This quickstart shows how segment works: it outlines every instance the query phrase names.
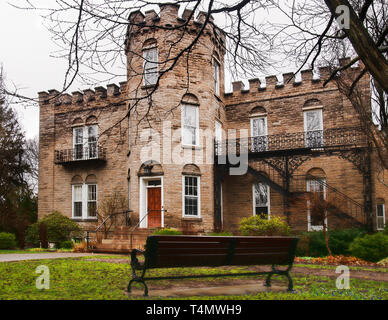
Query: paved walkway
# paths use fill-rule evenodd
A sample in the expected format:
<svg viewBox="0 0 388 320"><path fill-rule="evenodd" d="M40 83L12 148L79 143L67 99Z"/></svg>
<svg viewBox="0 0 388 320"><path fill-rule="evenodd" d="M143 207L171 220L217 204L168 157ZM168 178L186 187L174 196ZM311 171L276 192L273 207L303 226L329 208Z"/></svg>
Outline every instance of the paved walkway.
<svg viewBox="0 0 388 320"><path fill-rule="evenodd" d="M24 254L0 254L0 262L10 262L15 261L32 260L49 259L70 258L88 256L92 256L96 254L90 253L36 253L30 254L26 253Z"/></svg>
<svg viewBox="0 0 388 320"><path fill-rule="evenodd" d="M161 290L153 290L151 287L149 290L149 297L181 297L204 296L208 296L241 295L256 294L260 292L287 292L287 287L272 286L271 288L265 287L260 281L254 284L249 284L222 286L217 287L195 288L184 289L180 288L169 288ZM136 288L133 288L130 294L127 293L129 297L136 297L143 296L144 290Z"/></svg>

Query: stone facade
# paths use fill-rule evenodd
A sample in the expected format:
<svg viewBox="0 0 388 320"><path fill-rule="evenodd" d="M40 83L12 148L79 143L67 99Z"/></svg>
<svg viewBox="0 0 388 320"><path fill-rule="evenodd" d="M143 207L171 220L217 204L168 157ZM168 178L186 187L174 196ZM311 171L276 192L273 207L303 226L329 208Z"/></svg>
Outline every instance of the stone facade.
<svg viewBox="0 0 388 320"><path fill-rule="evenodd" d="M183 23L190 12L185 12L182 18L177 18L179 7L172 5L162 5L159 17L153 10L144 14L138 12L132 13L129 19L137 24L127 31L128 80L119 86L109 85L107 89L101 87L71 94L60 95L54 89L40 94L39 217L57 210L74 219L72 184L87 184L91 176L97 187L97 210L101 199L115 189L128 196L132 225L139 223L141 228L147 228L147 183L160 179L161 191L162 227L174 227L189 233L207 233L213 231L217 223L215 216L216 190L215 166L213 162L213 141L217 121L222 124L224 139L228 130L237 130L237 137L243 128L251 135L251 117L266 116L268 135L282 135L304 132L304 110L322 110L324 130L360 126L350 103L338 90L332 82L323 88L323 80L329 76L327 68L320 68L320 78L314 78L311 70L302 71L302 81L298 83L286 81L293 75L284 74L284 83L280 83L275 76L267 77L264 87L257 78L249 81L250 89L245 89L240 81L233 83L233 93L225 93L224 76L225 37L222 31L212 23L206 28L203 35L189 53L185 53L172 70L161 76L157 90L153 92L154 86L146 86L143 77L143 52L145 48L157 47L159 61L166 61L188 45L196 36L204 17L200 15L198 21L190 21L184 38L171 48L171 44L178 40L180 35L161 28L142 27L142 23L168 27ZM352 199L363 206L365 201L365 177L355 164L337 153L312 156L302 161L293 174L301 178L310 172L323 172L326 183L332 188L326 192L340 191L343 197ZM222 179L222 229L237 232L239 220L254 213L253 185L258 181L251 175L235 176L226 174ZM73 148L74 128L84 127L98 125L98 144L106 151L104 159L87 159L83 161L58 161L58 152ZM290 212L289 221L294 230L307 230L308 222L306 209L293 213L283 194L270 189L270 215L283 215L286 211ZM182 115L182 104L198 107L200 137L198 146L183 146L181 133ZM200 177L199 215L190 217L183 216L183 181L186 176ZM384 172L378 171L372 158L372 166L370 190L374 219L376 214L376 204L384 202L388 195L383 178ZM221 93L216 95L213 72L215 60L220 66L219 87ZM329 222L329 226L344 227L352 224L346 219L336 218ZM263 162L250 160L249 165L256 170L265 172ZM368 97L369 93L369 78L365 76L360 84ZM90 227L96 224L96 219L77 219L84 225ZM169 68L170 61L158 68L165 70ZM212 161L205 161L208 154ZM152 99L146 98L152 91Z"/></svg>

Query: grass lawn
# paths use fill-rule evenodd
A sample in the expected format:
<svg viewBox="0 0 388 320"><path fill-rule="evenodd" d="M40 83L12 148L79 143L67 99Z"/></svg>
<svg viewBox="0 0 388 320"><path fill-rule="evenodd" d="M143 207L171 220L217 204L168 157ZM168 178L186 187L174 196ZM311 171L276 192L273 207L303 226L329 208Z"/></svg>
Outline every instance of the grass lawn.
<svg viewBox="0 0 388 320"><path fill-rule="evenodd" d="M0 300L11 299L81 299L126 300L130 298L123 292L129 282L130 268L129 263L118 263L88 260L88 258L76 258L15 262L6 262L0 263ZM297 293L293 294L285 292L264 292L252 295L238 296L194 297L189 299L246 299L250 300L271 299L282 300L289 299L296 300L317 299L388 300L388 282L377 282L372 280L350 279L351 290L338 290L335 286L335 278L320 276L293 274L294 283ZM225 268L182 268L178 269L157 269L149 271L148 276L196 274L200 273L209 274L223 272L231 272ZM50 290L38 290L35 286L35 282L38 276L34 270L40 265L45 265L49 267L50 273ZM208 278L196 280L179 280L179 285L184 286L186 281L189 287L195 281L197 285L202 285L206 287L216 285L225 278ZM178 282L169 280L147 282L150 288L164 288L177 286ZM233 280L242 281L257 279L259 283L265 276L246 277L227 277L228 281ZM283 277L273 276L273 285L279 285L287 287L287 283ZM248 270L244 267L233 267L232 272L239 272ZM112 259L112 256L103 257L99 255L99 259ZM131 297L131 299L144 299L141 297ZM89 259L96 259L95 255Z"/></svg>

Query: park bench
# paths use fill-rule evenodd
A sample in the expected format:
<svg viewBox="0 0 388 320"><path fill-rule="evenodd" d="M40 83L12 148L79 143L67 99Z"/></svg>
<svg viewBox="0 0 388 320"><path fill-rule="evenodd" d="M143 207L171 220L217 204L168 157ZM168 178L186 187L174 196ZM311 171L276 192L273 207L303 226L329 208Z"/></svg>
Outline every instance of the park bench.
<svg viewBox="0 0 388 320"><path fill-rule="evenodd" d="M142 283L144 286L144 296L148 296L148 288L145 282L147 280L178 279L193 278L234 276L267 274L265 286L271 286L271 276L275 274L280 275L285 275L288 279L288 291L293 291L293 282L290 273L293 264L298 238L290 237L239 237L207 236L148 236L145 247L145 251L135 249L131 251L131 256L132 278L129 283L127 289L129 294L131 291L131 287L134 282ZM146 271L150 269L161 268L196 267L244 266L252 266L255 265L272 265L271 271L265 272L254 272L202 275L169 276L163 277L146 277ZM144 261L140 262L138 258L139 253L144 256ZM275 266L287 266L286 270L279 270ZM138 276L136 271L140 271Z"/></svg>

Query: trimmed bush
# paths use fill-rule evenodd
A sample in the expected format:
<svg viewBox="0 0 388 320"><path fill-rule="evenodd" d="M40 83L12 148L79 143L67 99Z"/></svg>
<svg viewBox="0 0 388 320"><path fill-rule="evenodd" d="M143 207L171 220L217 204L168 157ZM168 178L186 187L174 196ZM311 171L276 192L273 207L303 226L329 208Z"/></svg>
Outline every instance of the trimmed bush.
<svg viewBox="0 0 388 320"><path fill-rule="evenodd" d="M370 262L377 262L388 257L388 236L380 232L370 235L368 234L358 238L351 244L350 249L351 254L354 256Z"/></svg>
<svg viewBox="0 0 388 320"><path fill-rule="evenodd" d="M11 233L1 232L0 235L0 249L12 249L16 247L16 239L15 235Z"/></svg>
<svg viewBox="0 0 388 320"><path fill-rule="evenodd" d="M165 229L160 229L155 231L153 234L154 235L182 235L182 232L175 229L169 228L163 228Z"/></svg>
<svg viewBox="0 0 388 320"><path fill-rule="evenodd" d="M68 241L64 241L60 244L60 248L63 249L73 249L74 245L73 241L69 240Z"/></svg>
<svg viewBox="0 0 388 320"><path fill-rule="evenodd" d="M265 216L259 215L241 219L239 229L242 235L247 236L286 236L290 234L291 230L289 226L285 220L281 217L275 216L268 220Z"/></svg>
<svg viewBox="0 0 388 320"><path fill-rule="evenodd" d="M386 235L388 235L388 223L386 223L383 233Z"/></svg>
<svg viewBox="0 0 388 320"><path fill-rule="evenodd" d="M40 237L39 232L40 228L40 224L46 225L47 229L47 241L51 243L55 243L55 245L58 249L60 247L62 242L71 240L72 236L79 236L82 230L78 224L67 217L58 212L54 212L39 220L38 222L32 225L28 228L27 235L27 241L34 245L39 245Z"/></svg>

